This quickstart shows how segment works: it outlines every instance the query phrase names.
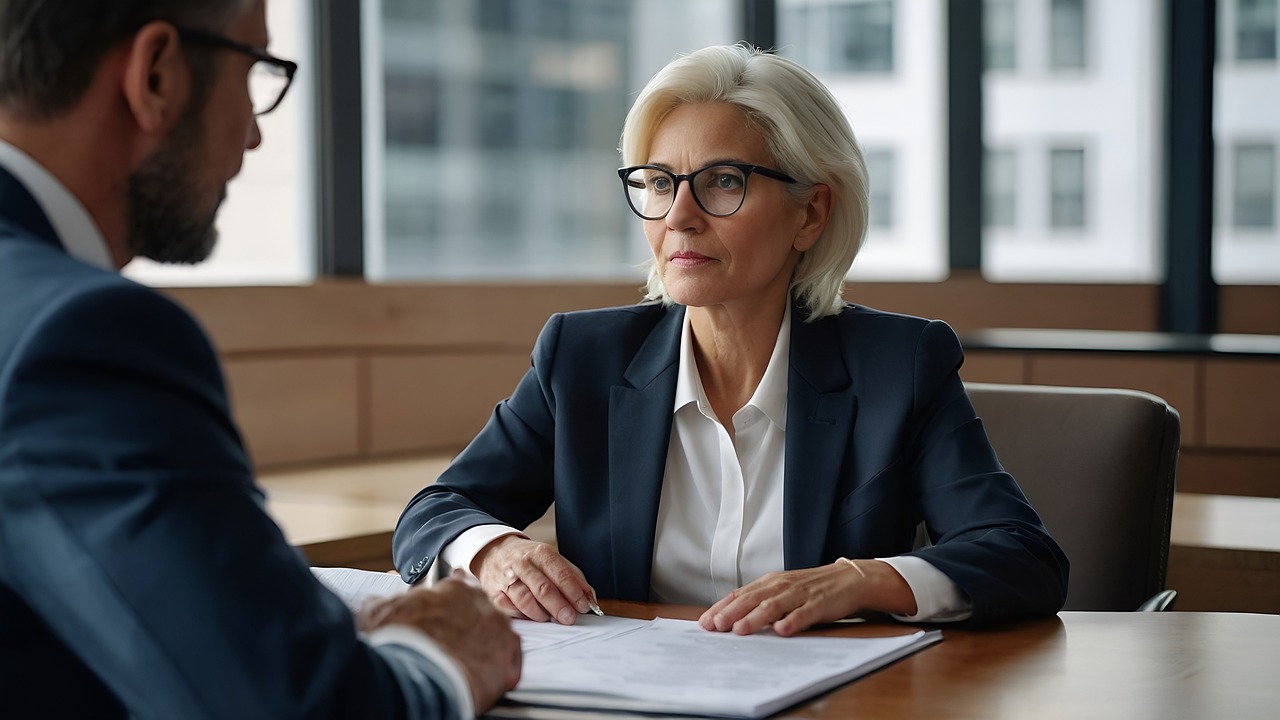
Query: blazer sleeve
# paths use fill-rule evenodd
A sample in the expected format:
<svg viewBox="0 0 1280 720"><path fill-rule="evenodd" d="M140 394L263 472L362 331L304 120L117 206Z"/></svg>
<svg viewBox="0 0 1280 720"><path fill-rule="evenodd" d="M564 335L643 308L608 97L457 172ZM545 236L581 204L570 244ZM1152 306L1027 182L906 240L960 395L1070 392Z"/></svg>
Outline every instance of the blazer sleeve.
<svg viewBox="0 0 1280 720"><path fill-rule="evenodd" d="M1069 562L1011 476L1002 468L957 374L963 358L957 337L945 323L935 321L926 325L919 339L914 367L913 413L917 419L912 462L924 520L933 546L911 552L936 566L963 590L972 602L973 614L966 624L979 625L1056 613L1065 601Z"/></svg>
<svg viewBox="0 0 1280 720"><path fill-rule="evenodd" d="M318 583L266 512L230 415L217 358L197 323L174 304L142 286L117 281L66 297L34 321L0 377L0 569L4 581L137 717L171 718L398 717L450 718L456 714L453 692L437 667L398 646L372 648L358 637L350 611Z"/></svg>
<svg viewBox="0 0 1280 720"><path fill-rule="evenodd" d="M540 334L531 355L531 366L510 397L497 404L484 428L455 459L435 483L423 489L410 502L399 519L393 538L393 558L406 582L418 582L445 546L470 527L487 524L501 524L523 529L543 515L554 500L555 395L552 390L552 370L564 316L553 314Z"/></svg>

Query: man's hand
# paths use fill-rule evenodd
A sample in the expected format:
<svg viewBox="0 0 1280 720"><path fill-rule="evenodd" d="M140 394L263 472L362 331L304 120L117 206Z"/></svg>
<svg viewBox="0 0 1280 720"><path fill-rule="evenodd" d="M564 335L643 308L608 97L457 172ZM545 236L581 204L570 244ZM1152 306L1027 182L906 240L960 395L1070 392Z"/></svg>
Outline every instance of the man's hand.
<svg viewBox="0 0 1280 720"><path fill-rule="evenodd" d="M473 559L471 568L484 590L498 607L514 617L521 617L540 622L552 619L564 625L573 625L578 614L587 613L596 599L595 591L587 582L581 570L562 556L549 544L534 541L519 535L507 535L498 538L484 547Z"/></svg>
<svg viewBox="0 0 1280 720"><path fill-rule="evenodd" d="M521 669L520 637L512 630L510 620L491 603L480 590L458 579L447 579L430 588L416 588L390 599L372 601L364 606L357 615L357 625L362 632L369 632L385 625L406 625L423 631L460 665L471 689L476 713L482 713L494 705L501 696L517 684Z"/></svg>

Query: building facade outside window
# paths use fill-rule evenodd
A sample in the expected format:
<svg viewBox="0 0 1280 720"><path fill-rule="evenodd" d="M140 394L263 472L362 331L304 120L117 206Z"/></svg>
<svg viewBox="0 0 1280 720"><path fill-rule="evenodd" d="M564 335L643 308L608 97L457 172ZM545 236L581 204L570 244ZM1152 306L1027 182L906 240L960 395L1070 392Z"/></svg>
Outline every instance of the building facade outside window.
<svg viewBox="0 0 1280 720"><path fill-rule="evenodd" d="M1087 46L1087 32L1088 28L1085 0L1051 0L1049 29L1050 67L1056 70L1082 70L1086 68L1088 59Z"/></svg>
<svg viewBox="0 0 1280 720"><path fill-rule="evenodd" d="M1085 151L1080 148L1055 148L1050 150L1050 226L1055 229L1071 229L1084 228L1086 224L1087 183L1085 157Z"/></svg>
<svg viewBox="0 0 1280 720"><path fill-rule="evenodd" d="M364 4L366 275L372 280L548 278L643 278L637 266L649 255L639 226L626 208L616 176L619 138L627 108L644 82L678 53L733 41L739 23L735 0L686 3L675 0L554 0L535 2L504 0L389 0Z"/></svg>
<svg viewBox="0 0 1280 720"><path fill-rule="evenodd" d="M983 36L984 70L1014 70L1017 64L1016 54L1018 33L1017 22L1017 0L983 0Z"/></svg>
<svg viewBox="0 0 1280 720"><path fill-rule="evenodd" d="M1011 149L987 149L984 153L983 182L984 186L983 199L983 227L996 227L1011 228L1016 226L1016 201L1018 184L1016 151Z"/></svg>
<svg viewBox="0 0 1280 720"><path fill-rule="evenodd" d="M892 228L895 223L894 201L897 196L896 189L896 154L892 149L882 148L864 149L870 185L869 216L869 227L884 229Z"/></svg>
<svg viewBox="0 0 1280 720"><path fill-rule="evenodd" d="M1236 0L1235 37L1235 50L1234 57L1238 60L1277 60L1277 0Z"/></svg>
<svg viewBox="0 0 1280 720"><path fill-rule="evenodd" d="M1231 225L1237 229L1252 228L1269 229L1275 227L1276 203L1276 150L1273 144L1243 144L1235 146L1233 155L1232 192L1233 201Z"/></svg>
<svg viewBox="0 0 1280 720"><path fill-rule="evenodd" d="M855 280L943 280L948 274L945 182L946 170L945 3L940 0L778 0L778 51L811 69L830 89L843 108L864 151L871 175L870 225L865 242L849 276ZM862 28L849 34L851 24Z"/></svg>
<svg viewBox="0 0 1280 720"><path fill-rule="evenodd" d="M1164 1L1155 0L1100 3L1018 0L1013 3L1018 38L1056 37L1051 43L1023 43L1014 69L983 74L983 141L987 150L982 258L982 274L993 281L1158 283L1163 280L1163 191L1161 163L1164 150ZM1015 189L1017 203L1007 200Z"/></svg>
<svg viewBox="0 0 1280 720"><path fill-rule="evenodd" d="M1280 223L1276 222L1280 191L1277 187L1277 150L1280 146L1280 65L1276 57L1276 0L1220 0L1217 4L1218 50L1214 73L1214 107L1213 130L1216 151L1214 161L1215 194L1212 257L1214 279L1221 284L1280 284Z"/></svg>

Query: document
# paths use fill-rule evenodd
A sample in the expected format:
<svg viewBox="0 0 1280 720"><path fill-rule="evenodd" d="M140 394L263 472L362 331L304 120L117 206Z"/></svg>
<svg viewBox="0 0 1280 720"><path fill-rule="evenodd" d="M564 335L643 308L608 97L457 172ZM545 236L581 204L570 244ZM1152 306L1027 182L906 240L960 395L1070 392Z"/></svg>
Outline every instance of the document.
<svg viewBox="0 0 1280 720"><path fill-rule="evenodd" d="M521 680L492 715L544 717L521 709L553 708L750 719L764 717L866 674L941 640L942 634L936 630L880 638L779 637L766 632L745 637L704 631L695 622L660 618L649 621L607 616L581 615L573 626L517 620L512 625L520 636L524 656ZM312 568L317 577L355 611L369 597L388 597L409 589L398 576L343 568Z"/></svg>
<svg viewBox="0 0 1280 720"><path fill-rule="evenodd" d="M863 675L941 640L939 630L882 638L780 637L763 633L745 637L704 631L693 621L662 619L647 621L584 617L578 625L562 629L582 637L526 651L520 683L506 697L508 701L536 706L693 715L732 718L762 718ZM539 624L516 621L515 628L524 636L522 626Z"/></svg>

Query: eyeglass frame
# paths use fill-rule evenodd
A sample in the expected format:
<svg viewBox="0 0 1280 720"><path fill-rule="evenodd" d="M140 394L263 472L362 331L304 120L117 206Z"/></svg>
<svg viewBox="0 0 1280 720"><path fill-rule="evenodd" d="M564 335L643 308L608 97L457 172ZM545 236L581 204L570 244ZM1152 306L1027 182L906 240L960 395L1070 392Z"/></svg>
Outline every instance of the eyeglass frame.
<svg viewBox="0 0 1280 720"><path fill-rule="evenodd" d="M624 196L630 209L641 219L654 221L664 219L675 205L675 199L681 181L686 182L698 207L713 217L728 217L737 213L744 204L750 175L756 174L789 184L796 184L798 180L780 171L764 166L746 163L724 162L717 162L698 169L686 174L675 173L666 168L654 165L642 165L619 168L617 172L623 185ZM695 189L693 178L704 171L721 167L732 167L743 173L743 185L742 196L737 207L727 213L718 213L710 211L703 203ZM628 189L627 176L636 171L645 169L661 171L673 179L674 185L672 192L671 204L661 216L650 217L642 213L634 206Z"/></svg>
<svg viewBox="0 0 1280 720"><path fill-rule="evenodd" d="M192 28L176 27L179 37L182 41L236 51L283 70L285 78L285 82L278 96L270 106L263 110L254 112L254 116L261 116L271 112L279 106L292 84L293 79L298 67L298 63L274 56L256 47L213 33Z"/></svg>

